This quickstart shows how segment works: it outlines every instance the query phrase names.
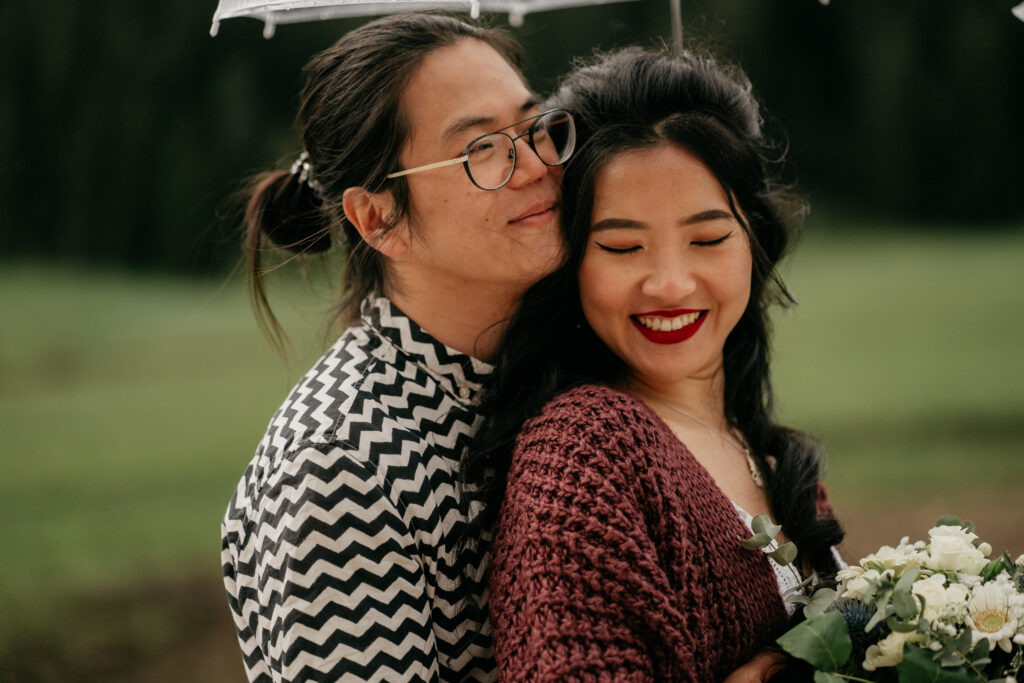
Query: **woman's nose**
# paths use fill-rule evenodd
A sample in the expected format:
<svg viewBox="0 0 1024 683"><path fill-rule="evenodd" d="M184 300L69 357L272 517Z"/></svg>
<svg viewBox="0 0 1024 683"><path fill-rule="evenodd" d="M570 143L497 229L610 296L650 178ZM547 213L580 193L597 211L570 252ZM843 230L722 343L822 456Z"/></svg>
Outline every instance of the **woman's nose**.
<svg viewBox="0 0 1024 683"><path fill-rule="evenodd" d="M680 300L695 291L697 280L691 268L683 261L677 258L661 258L655 262L642 283L642 292L646 295L671 302Z"/></svg>

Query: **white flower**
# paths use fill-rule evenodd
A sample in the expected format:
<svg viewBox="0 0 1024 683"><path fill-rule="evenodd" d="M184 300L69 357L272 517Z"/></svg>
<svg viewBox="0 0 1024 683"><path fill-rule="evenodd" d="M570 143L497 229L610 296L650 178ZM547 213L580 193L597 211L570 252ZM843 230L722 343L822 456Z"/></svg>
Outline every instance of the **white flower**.
<svg viewBox="0 0 1024 683"><path fill-rule="evenodd" d="M960 527L948 526L939 526L929 530L930 543L929 548L929 555L926 564L929 568L940 571L960 571L977 575L988 562L984 554L972 544L977 535Z"/></svg>
<svg viewBox="0 0 1024 683"><path fill-rule="evenodd" d="M907 537L903 537L897 547L883 546L873 553L863 558L860 563L864 568L871 564L879 566L882 570L891 569L902 569L919 566L928 559L928 553L923 551L915 545L910 545Z"/></svg>
<svg viewBox="0 0 1024 683"><path fill-rule="evenodd" d="M864 571L858 576L843 584L846 590L842 593L841 597L862 600L865 594L869 589L873 583L877 581L882 575L877 571L872 569Z"/></svg>
<svg viewBox="0 0 1024 683"><path fill-rule="evenodd" d="M983 581L981 577L975 574L967 574L959 573L957 577L960 583L969 587L973 587L981 584Z"/></svg>
<svg viewBox="0 0 1024 683"><path fill-rule="evenodd" d="M839 570L836 574L836 579L840 582L846 582L862 575L865 571L865 569L859 566L855 566Z"/></svg>
<svg viewBox="0 0 1024 683"><path fill-rule="evenodd" d="M908 633L892 632L876 644L868 647L863 665L864 669L868 671L874 671L880 667L894 667L902 661L904 645L911 637L919 635L912 632Z"/></svg>
<svg viewBox="0 0 1024 683"><path fill-rule="evenodd" d="M1021 614L1021 607L1017 592L1010 581L997 579L974 588L968 607L968 624L972 630L972 646L984 638L988 640L992 647L997 645L1006 652L1010 652L1012 648L1011 641L1015 634Z"/></svg>
<svg viewBox="0 0 1024 683"><path fill-rule="evenodd" d="M962 617L967 608L971 593L970 588L962 583L951 583L945 590L945 604L943 608L943 614L948 616L959 617L962 621Z"/></svg>
<svg viewBox="0 0 1024 683"><path fill-rule="evenodd" d="M947 601L945 582L946 578L944 574L935 574L925 579L919 580L913 584L911 590L914 595L921 596L925 601L924 617L930 621L934 621L943 610Z"/></svg>

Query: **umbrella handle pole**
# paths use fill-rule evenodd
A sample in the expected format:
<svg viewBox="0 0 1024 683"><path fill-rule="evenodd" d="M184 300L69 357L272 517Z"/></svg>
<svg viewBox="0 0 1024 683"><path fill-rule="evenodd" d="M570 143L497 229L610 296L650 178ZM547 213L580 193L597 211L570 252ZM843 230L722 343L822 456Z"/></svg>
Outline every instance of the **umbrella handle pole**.
<svg viewBox="0 0 1024 683"><path fill-rule="evenodd" d="M669 0L672 24L673 40L673 49L676 56L681 56L683 51L682 32L681 0Z"/></svg>

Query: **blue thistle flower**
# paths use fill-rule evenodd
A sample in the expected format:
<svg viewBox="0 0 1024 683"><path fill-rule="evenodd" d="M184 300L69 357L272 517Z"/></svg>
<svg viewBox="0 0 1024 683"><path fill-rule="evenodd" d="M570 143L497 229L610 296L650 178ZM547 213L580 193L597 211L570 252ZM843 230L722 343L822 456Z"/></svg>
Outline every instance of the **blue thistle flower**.
<svg viewBox="0 0 1024 683"><path fill-rule="evenodd" d="M852 642L851 661L858 662L862 661L868 647L876 643L888 634L888 628L884 626L884 622L876 625L868 633L864 630L877 611L874 606L868 605L854 599L840 599L833 604L832 609L837 610L842 614L847 626L847 630Z"/></svg>

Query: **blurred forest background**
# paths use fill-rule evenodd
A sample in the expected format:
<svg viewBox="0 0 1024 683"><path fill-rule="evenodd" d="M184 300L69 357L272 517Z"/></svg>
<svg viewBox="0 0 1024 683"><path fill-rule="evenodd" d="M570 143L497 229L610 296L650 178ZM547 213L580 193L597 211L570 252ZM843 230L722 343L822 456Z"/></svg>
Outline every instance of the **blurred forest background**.
<svg viewBox="0 0 1024 683"><path fill-rule="evenodd" d="M38 1L0 4L0 421L4 437L0 457L0 681L99 680L241 680L240 660L220 586L218 524L231 492L277 403L330 339L328 317L344 255L276 276L274 301L296 343L289 365L276 358L259 336L236 268L241 254L236 222L225 201L246 173L289 163L301 148L292 128L304 62L365 19L279 26L276 37L265 41L256 20L228 20L209 38L214 2ZM785 270L803 305L777 315L776 374L781 409L788 420L819 435L830 450L828 484L848 531L847 560L905 534L919 539L938 516L947 512L974 519L982 536L1016 555L1024 551L1024 25L1010 14L1011 1L982 0L683 0L684 37L714 45L745 67L769 115L769 131L788 143L789 174L812 203L805 241ZM603 48L670 41L669 8L663 0L638 1L528 15L514 33L527 49L526 75L540 93L548 92L573 59Z"/></svg>

